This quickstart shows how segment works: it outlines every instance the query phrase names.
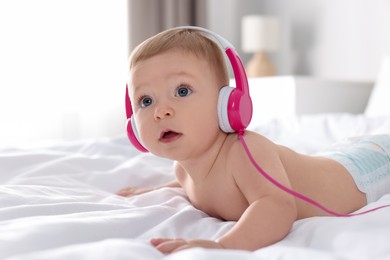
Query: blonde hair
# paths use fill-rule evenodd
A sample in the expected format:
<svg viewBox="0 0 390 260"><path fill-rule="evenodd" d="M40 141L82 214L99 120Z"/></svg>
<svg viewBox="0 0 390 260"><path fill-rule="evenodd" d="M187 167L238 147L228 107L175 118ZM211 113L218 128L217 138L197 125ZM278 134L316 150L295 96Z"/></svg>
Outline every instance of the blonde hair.
<svg viewBox="0 0 390 260"><path fill-rule="evenodd" d="M197 30L174 28L162 32L144 41L134 49L129 59L129 66L130 70L139 62L147 59L159 54L172 50L178 50L192 54L199 58L205 59L213 70L215 71L217 78L221 83L223 85L228 85L229 81L229 78L223 54L219 46L202 32Z"/></svg>

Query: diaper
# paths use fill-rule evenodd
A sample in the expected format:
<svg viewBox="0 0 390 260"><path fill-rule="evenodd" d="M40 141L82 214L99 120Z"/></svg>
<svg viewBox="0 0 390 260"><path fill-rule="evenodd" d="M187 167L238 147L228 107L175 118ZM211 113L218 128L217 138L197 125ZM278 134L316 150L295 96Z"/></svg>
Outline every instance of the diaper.
<svg viewBox="0 0 390 260"><path fill-rule="evenodd" d="M344 166L352 176L359 190L366 194L367 199L367 203L369 203L377 200L385 194L390 193L390 135L374 135L370 136L363 136L351 138L346 142L332 147L332 151L326 152L320 155L335 160Z"/></svg>

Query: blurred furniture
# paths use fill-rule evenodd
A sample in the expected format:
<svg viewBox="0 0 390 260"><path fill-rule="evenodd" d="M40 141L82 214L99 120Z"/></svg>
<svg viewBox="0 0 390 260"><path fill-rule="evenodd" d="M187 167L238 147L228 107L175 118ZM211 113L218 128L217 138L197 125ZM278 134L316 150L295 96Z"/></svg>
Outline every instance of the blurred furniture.
<svg viewBox="0 0 390 260"><path fill-rule="evenodd" d="M251 77L272 76L276 74L276 69L268 57L267 52L272 52L277 50L279 45L279 21L277 17L269 16L250 15L248 16L244 16L242 20L242 51L249 53L254 53L253 58L247 63L246 68L247 75Z"/></svg>

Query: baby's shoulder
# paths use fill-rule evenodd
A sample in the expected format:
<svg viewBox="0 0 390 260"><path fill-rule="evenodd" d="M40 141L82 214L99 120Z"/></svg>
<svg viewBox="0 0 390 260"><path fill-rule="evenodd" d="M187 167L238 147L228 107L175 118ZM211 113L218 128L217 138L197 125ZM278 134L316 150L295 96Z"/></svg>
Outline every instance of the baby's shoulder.
<svg viewBox="0 0 390 260"><path fill-rule="evenodd" d="M252 153L260 156L264 154L269 154L273 151L278 151L278 146L267 138L262 135L255 132L246 131L244 135L242 136L241 141L237 133L231 134L229 137L228 146L226 154L227 161L232 162L243 159L244 156L245 158L247 153L246 148Z"/></svg>
<svg viewBox="0 0 390 260"><path fill-rule="evenodd" d="M257 150L272 149L277 147L278 146L266 137L258 133L250 131L245 131L244 135L242 136L241 141L237 133L234 134L234 137L231 137L233 141L231 143L231 150L234 151L241 151L244 146L245 143L249 148Z"/></svg>

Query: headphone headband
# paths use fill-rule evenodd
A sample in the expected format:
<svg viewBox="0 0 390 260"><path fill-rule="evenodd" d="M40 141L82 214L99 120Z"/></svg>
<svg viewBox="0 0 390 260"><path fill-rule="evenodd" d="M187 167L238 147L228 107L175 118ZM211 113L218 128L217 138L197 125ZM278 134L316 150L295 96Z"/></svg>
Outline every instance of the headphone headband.
<svg viewBox="0 0 390 260"><path fill-rule="evenodd" d="M237 89L241 90L244 95L249 95L249 88L246 73L244 67L241 60L234 47L229 41L216 33L210 30L201 27L193 26L181 26L174 29L187 29L199 31L206 33L205 37L212 38L214 42L218 43L219 47L223 49L227 56L231 64L233 71Z"/></svg>
<svg viewBox="0 0 390 260"><path fill-rule="evenodd" d="M205 32L206 34L206 36L214 38L214 40L212 41L219 43L219 45L222 49L227 50L228 48L233 49L234 49L234 47L229 41L212 31L204 28L203 27L191 26L180 26L175 28L176 29L187 29Z"/></svg>

